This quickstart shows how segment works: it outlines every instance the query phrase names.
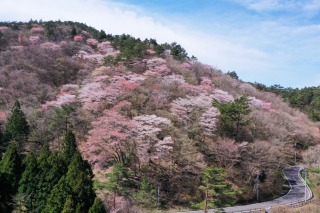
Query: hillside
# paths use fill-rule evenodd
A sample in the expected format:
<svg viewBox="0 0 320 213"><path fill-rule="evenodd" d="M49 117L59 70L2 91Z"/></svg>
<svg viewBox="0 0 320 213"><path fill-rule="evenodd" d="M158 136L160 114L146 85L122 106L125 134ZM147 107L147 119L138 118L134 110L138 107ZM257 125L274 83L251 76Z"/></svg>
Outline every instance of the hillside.
<svg viewBox="0 0 320 213"><path fill-rule="evenodd" d="M16 100L20 101L22 110L25 114L30 127L30 133L27 141L19 141L23 148L22 155L32 152L37 153L44 145L49 145L52 150L59 150L65 133L69 128L75 133L78 147L84 159L88 161L93 171L95 191L110 212L137 212L158 207L165 210L178 207L190 208L204 199L204 193L199 187L206 180L202 173L208 168L219 168L218 172L224 184L235 192L231 197L220 197L214 205L253 202L255 198L254 184L258 177L260 183L260 197L263 201L285 193L285 181L282 176L282 168L295 163L295 153L297 162L304 162L303 154L308 148L319 144L319 129L306 115L290 107L281 98L270 92L260 91L250 84L237 80L215 68L188 57L186 52L179 44L158 44L153 38L142 41L127 35L111 35L79 23L69 22L32 22L26 23L0 23L0 121L4 127L11 115L10 111ZM236 116L228 114L230 108L235 110ZM111 187L110 181L118 183ZM160 197L157 202L157 189Z"/></svg>

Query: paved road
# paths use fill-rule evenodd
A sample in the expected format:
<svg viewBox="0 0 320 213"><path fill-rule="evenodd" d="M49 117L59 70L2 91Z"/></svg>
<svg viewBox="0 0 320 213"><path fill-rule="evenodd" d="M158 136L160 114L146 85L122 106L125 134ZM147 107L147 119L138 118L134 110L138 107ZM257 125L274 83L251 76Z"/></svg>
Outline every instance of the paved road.
<svg viewBox="0 0 320 213"><path fill-rule="evenodd" d="M225 212L230 213L240 213L249 212L255 209L269 209L272 207L279 205L283 205L296 202L303 201L306 199L310 199L312 197L312 193L308 186L306 189L306 185L300 174L300 172L303 168L303 166L295 166L284 169L284 174L288 180L291 187L291 188L287 194L281 197L274 200L265 202L247 205L230 207L225 208ZM203 209L202 211L191 211L188 213L203 213ZM209 210L208 213L212 213L216 211L213 210Z"/></svg>

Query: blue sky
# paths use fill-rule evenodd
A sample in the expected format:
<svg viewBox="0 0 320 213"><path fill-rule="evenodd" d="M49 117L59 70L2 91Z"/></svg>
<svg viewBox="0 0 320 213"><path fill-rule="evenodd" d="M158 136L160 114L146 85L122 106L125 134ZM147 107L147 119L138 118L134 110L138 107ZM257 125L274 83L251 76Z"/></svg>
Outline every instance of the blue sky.
<svg viewBox="0 0 320 213"><path fill-rule="evenodd" d="M320 0L116 0L19 0L1 0L0 17L1 21L17 20L27 21L31 19L56 20L70 20L83 22L112 34L127 33L137 37L146 38L155 38L160 42L178 42L192 55L197 56L200 61L225 71L236 71L242 80L252 82L256 81L268 85L277 84L294 87L315 86L320 85Z"/></svg>

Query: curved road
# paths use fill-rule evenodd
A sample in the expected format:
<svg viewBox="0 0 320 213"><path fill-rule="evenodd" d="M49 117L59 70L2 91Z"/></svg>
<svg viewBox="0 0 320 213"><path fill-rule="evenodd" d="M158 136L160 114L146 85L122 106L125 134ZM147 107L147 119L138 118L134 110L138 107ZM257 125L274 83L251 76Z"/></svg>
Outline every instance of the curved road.
<svg viewBox="0 0 320 213"><path fill-rule="evenodd" d="M252 204L248 205L228 207L223 210L228 213L237 213L254 212L254 210L263 209L267 210L275 206L282 205L288 205L291 203L304 202L302 201L308 200L312 198L312 193L310 189L302 178L299 172L305 167L301 166L295 166L284 169L284 173L291 187L291 188L287 194L274 200L265 202ZM188 213L203 213L203 209L199 211L192 211ZM212 209L207 212L212 213L216 212Z"/></svg>

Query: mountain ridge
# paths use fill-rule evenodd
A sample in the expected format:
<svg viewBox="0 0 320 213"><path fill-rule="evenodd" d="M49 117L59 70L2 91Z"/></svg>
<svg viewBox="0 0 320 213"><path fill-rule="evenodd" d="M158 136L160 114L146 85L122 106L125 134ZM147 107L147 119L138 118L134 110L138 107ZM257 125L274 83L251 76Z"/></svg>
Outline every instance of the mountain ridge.
<svg viewBox="0 0 320 213"><path fill-rule="evenodd" d="M198 187L201 182L201 171L209 166L223 167L227 174L226 181L239 191L235 199L239 202L247 202L254 199L252 188L257 174L265 177L262 181L262 196L266 199L283 193L280 186L285 182L278 180L283 166L294 163L294 153L298 151L298 160L302 161L302 152L309 147L319 143L319 128L302 113L290 107L274 94L260 91L248 83L237 80L217 69L199 62L194 58L188 58L185 50L177 43L160 45L153 39L142 41L127 35L115 36L98 31L79 23L67 22L54 22L32 23L8 23L1 27L0 48L0 90L2 94L0 105L0 119L4 124L9 114L10 106L15 99L20 100L33 130L31 136L31 140L41 138L41 143L50 145L53 149L57 149L64 129L71 128L76 132L79 148L84 158L88 160L93 169L98 193L107 206L111 206L112 196L104 186L107 174L111 173L115 162L123 164L134 174L132 187L127 187L127 191L134 194L143 178L147 178L154 187L160 187L163 207L177 206L190 206L190 202L197 202L204 198ZM245 117L251 122L240 129L239 142L220 131L219 109L211 104L214 98L221 103L232 103L246 94L251 113ZM115 212L137 207L139 203L124 193L116 197L118 205L111 211ZM48 129L37 129L48 125Z"/></svg>

